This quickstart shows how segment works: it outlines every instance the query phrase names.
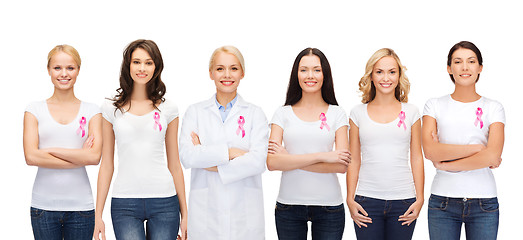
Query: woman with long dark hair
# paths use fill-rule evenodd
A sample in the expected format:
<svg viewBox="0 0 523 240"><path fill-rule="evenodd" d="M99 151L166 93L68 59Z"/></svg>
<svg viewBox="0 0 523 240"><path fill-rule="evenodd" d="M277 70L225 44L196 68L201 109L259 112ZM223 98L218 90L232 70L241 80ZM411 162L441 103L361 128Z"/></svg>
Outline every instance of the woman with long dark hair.
<svg viewBox="0 0 523 240"><path fill-rule="evenodd" d="M275 212L276 226L279 239L307 239L307 222L312 221L312 239L341 239L343 234L345 221L343 199L339 182L336 173L345 173L350 160L347 131L348 127L348 119L343 109L339 107L335 97L330 66L324 54L316 48L307 48L300 52L294 62L290 78L285 105L278 109L271 120L271 132L268 151L267 163L268 169L272 171L277 170L282 171L280 189Z"/></svg>
<svg viewBox="0 0 523 240"><path fill-rule="evenodd" d="M114 170L114 159L115 141L118 146L118 175L114 183L111 204L112 225L117 239L176 239L180 226L182 239L186 239L187 213L184 179L178 155L177 133L178 129L178 110L176 104L164 99L165 86L161 79L163 64L162 56L156 44L150 40L136 40L128 45L124 52L120 76L120 87L117 95L113 99L106 101L102 108L103 118L103 136L106 137L103 142L102 159L98 178L96 220L94 238L99 239L100 233L105 240L105 227L102 217L104 207ZM146 221L146 230L143 226Z"/></svg>
<svg viewBox="0 0 523 240"><path fill-rule="evenodd" d="M504 137L505 115L503 106L497 101L479 95L476 91L476 85L483 67L483 60L480 50L472 43L465 40L454 45L449 51L447 63L447 70L455 87L454 93L428 100L425 106L423 114L422 140L425 157L432 161L437 170L432 185L431 194L428 205L428 218L430 238L438 240L453 240L460 239L462 225L465 224L466 239L496 239L499 222L499 207L495 180L491 169L499 167L504 143Z"/></svg>

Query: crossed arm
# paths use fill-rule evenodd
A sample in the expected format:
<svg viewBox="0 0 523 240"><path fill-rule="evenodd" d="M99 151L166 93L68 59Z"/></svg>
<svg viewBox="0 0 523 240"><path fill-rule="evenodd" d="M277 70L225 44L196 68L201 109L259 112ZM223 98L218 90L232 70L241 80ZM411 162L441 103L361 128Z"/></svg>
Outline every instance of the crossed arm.
<svg viewBox="0 0 523 240"><path fill-rule="evenodd" d="M51 148L43 149L39 149L38 122L35 116L29 112L25 112L24 119L23 144L25 158L27 165L58 169L65 169L76 168L87 165L97 165L100 160L102 144L102 119L101 114L97 114L89 120L89 131L88 136L81 149Z"/></svg>
<svg viewBox="0 0 523 240"><path fill-rule="evenodd" d="M269 170L274 171L274 170L287 171L296 169L300 169L312 172L325 173L345 173L351 160L351 155L349 151L349 147L347 133L347 126L343 126L337 129L335 133L335 151L315 153L305 154L289 154L282 145L283 133L283 129L279 126L272 123L269 141L267 160L267 166Z"/></svg>
<svg viewBox="0 0 523 240"><path fill-rule="evenodd" d="M453 144L444 144L439 142L437 134L437 121L432 117L424 115L423 120L422 135L423 149L425 154L425 158L431 160L437 169L448 171L464 171L480 169L488 167L493 168L497 168L501 163L501 158L504 142L504 124L500 122L492 123L489 127L489 133L487 147L480 144L461 145Z"/></svg>

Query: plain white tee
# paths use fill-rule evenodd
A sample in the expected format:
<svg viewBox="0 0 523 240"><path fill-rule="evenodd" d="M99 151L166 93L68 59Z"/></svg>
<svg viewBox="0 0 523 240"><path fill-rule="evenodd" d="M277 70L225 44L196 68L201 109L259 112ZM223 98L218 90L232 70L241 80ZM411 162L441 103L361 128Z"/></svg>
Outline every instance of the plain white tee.
<svg viewBox="0 0 523 240"><path fill-rule="evenodd" d="M455 100L449 95L428 100L425 106L423 114L436 119L438 131L439 142L446 144L456 144L460 145L477 144L487 145L490 124L497 122L505 123L505 115L503 107L499 102L483 97L476 101L467 103L460 102ZM432 184L431 192L436 195L459 198L465 197L470 198L489 198L497 196L495 180L492 171L488 168L469 171L450 172L438 170Z"/></svg>
<svg viewBox="0 0 523 240"><path fill-rule="evenodd" d="M348 126L348 119L343 109L339 106L333 105L329 105L328 110L325 114L327 126L322 126L322 121L307 122L300 119L295 115L291 106L284 106L277 109L270 123L280 126L283 130L283 144L289 154L305 154L332 151L335 141L335 134L336 130L343 126ZM298 169L283 172L282 174L279 193L277 201L284 204L303 205L336 206L343 203L343 199L339 182L336 173L317 173Z"/></svg>
<svg viewBox="0 0 523 240"><path fill-rule="evenodd" d="M367 110L368 104L361 104L353 108L350 114L350 118L358 128L359 132L361 155L361 164L359 173L358 186L356 193L358 195L386 200L395 200L406 199L415 197L415 189L412 172L409 163L411 135L411 127L420 117L419 111L417 107L411 104L405 103L401 103L401 110L404 114L404 121L401 113L394 121L387 123L379 123L372 120L369 116Z"/></svg>
<svg viewBox="0 0 523 240"><path fill-rule="evenodd" d="M171 121L178 117L178 108L174 103L167 100L159 105L158 108L146 114L139 116L128 112L124 112L117 110L112 101L108 100L103 103L102 109L103 117L112 124L115 137L116 146L118 154L118 172L114 184L112 196L116 198L153 198L174 196L176 193L173 178L168 168L167 161L165 154L165 136L168 125Z"/></svg>
<svg viewBox="0 0 523 240"><path fill-rule="evenodd" d="M54 169L39 167L33 187L31 206L35 208L51 211L86 211L94 209L94 205L91 188L86 170L83 165L82 167L71 169ZM67 124L61 124L55 121L49 111L47 103L44 99L44 101L34 102L28 105L25 111L30 113L36 117L38 124L39 149L54 148L81 149L88 136L88 128L90 119L100 112L99 106L89 103L81 102L79 112L73 121ZM82 136L82 130L78 131L82 122L82 118L85 118L84 136Z"/></svg>

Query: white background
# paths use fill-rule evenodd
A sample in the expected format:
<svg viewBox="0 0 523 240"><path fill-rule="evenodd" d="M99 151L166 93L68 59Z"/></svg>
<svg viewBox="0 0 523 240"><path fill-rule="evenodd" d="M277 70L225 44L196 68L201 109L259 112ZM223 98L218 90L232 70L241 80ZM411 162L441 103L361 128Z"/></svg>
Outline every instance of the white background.
<svg viewBox="0 0 523 240"><path fill-rule="evenodd" d="M182 116L188 105L211 97L215 90L208 76L208 61L213 49L223 45L234 45L242 51L246 62L246 74L238 91L246 100L262 107L269 120L277 107L283 104L292 64L297 54L306 47L316 47L323 51L331 63L338 103L348 111L361 100L356 85L363 74L366 61L378 48L389 47L394 49L408 69L407 74L412 84L409 101L422 109L427 99L451 93L454 87L446 71L446 57L451 46L462 39L474 42L483 53L484 69L476 88L480 94L499 101L504 105L507 119L505 148L501 168L494 170L497 181L501 212L499 239L513 239L518 237L521 220L521 157L516 152L522 141L516 136L523 133L520 102L522 75L521 59L523 55L521 28L523 23L519 3L504 1L408 1L373 2L295 1L194 1L166 2L144 1L15 1L1 3L0 17L1 43L0 60L1 78L0 99L2 110L0 126L1 165L0 170L1 198L0 239L32 239L29 211L31 191L37 168L25 165L22 146L22 128L24 109L28 103L50 97L53 90L46 68L47 52L56 45L66 43L78 49L83 61L75 89L77 97L82 100L100 104L104 98L113 96L117 87L123 48L137 38L152 39L158 44L163 55L165 67L162 77L167 87L167 97L177 102ZM280 172L267 172L263 175L266 219L266 239L276 239L274 220L274 205L279 185ZM414 239L428 239L426 204L415 229ZM428 198L435 168L426 160L426 203ZM348 211L344 239L356 239ZM108 201L104 215L108 236L113 239ZM97 166L89 166L88 170L94 193L96 189ZM185 170L186 188L189 192L190 172ZM344 175L340 175L341 186L345 189Z"/></svg>

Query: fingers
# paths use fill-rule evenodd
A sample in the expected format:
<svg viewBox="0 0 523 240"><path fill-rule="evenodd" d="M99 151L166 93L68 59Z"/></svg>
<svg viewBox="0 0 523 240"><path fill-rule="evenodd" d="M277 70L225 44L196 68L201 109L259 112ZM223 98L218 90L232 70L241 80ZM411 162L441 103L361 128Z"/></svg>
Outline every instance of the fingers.
<svg viewBox="0 0 523 240"><path fill-rule="evenodd" d="M199 138L199 137L195 132L191 132L191 139L194 146L199 145L201 144Z"/></svg>

